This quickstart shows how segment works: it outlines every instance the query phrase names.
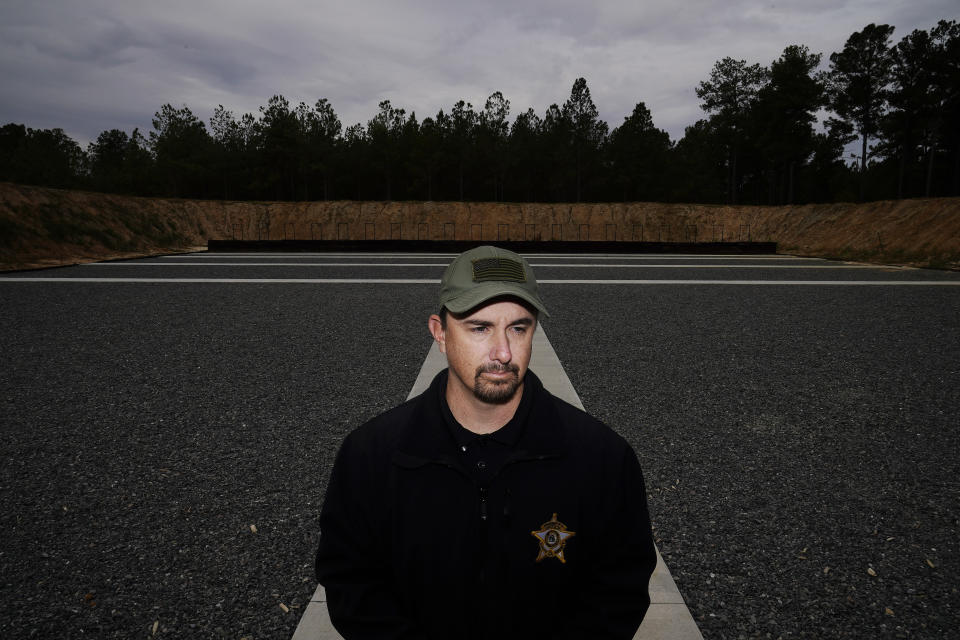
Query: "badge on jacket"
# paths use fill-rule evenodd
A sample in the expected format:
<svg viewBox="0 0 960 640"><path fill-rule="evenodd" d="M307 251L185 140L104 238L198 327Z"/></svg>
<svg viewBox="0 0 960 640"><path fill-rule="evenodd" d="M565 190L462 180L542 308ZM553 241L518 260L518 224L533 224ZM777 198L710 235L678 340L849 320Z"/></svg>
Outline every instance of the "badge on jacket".
<svg viewBox="0 0 960 640"><path fill-rule="evenodd" d="M572 531L568 531L566 526L557 520L557 513L554 513L551 520L542 524L540 530L532 531L531 534L539 540L539 552L536 562L539 562L545 558L558 558L562 564L566 562L564 555L564 548L567 540L576 534Z"/></svg>

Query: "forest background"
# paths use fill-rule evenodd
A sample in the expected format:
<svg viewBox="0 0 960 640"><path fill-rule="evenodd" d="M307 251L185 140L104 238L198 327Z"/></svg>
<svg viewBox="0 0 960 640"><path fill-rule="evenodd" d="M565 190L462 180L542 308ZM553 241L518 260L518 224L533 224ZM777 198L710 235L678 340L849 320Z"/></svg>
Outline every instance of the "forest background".
<svg viewBox="0 0 960 640"><path fill-rule="evenodd" d="M344 127L326 98L295 105L277 94L257 114L237 115L220 105L206 126L187 106L163 105L154 116L151 132L105 130L85 150L60 129L35 130L13 122L0 127L0 181L144 196L236 200L450 200L486 202L673 202L778 205L960 195L960 25L943 19L928 30L916 30L893 44L894 26L869 24L826 60L803 45L790 45L768 66L730 58L720 59L696 89L705 117L689 127L677 142L657 126L643 101L614 129L600 119L585 78L577 79L563 105L552 104L540 115L530 108L511 119L511 102L498 90L480 108L462 100L422 120L385 100L368 123Z"/></svg>

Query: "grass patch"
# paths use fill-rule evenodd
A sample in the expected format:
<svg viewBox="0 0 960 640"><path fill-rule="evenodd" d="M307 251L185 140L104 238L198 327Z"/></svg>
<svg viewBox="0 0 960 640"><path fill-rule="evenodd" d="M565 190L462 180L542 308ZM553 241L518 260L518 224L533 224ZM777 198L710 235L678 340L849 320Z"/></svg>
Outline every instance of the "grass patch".
<svg viewBox="0 0 960 640"><path fill-rule="evenodd" d="M183 234L179 233L175 225L172 221L157 214L149 214L134 212L127 212L120 219L122 223L130 232L133 238L142 243L154 244L162 246L178 246L186 243L186 239Z"/></svg>
<svg viewBox="0 0 960 640"><path fill-rule="evenodd" d="M943 254L931 255L920 252L912 252L900 247L884 250L866 250L847 247L835 253L831 252L817 255L826 259L884 265L906 265L916 267L943 270L960 270L960 254Z"/></svg>
<svg viewBox="0 0 960 640"><path fill-rule="evenodd" d="M112 252L136 252L147 246L180 246L186 244L186 240L170 222L155 214L144 213L116 206L111 208L111 222L82 212L65 211L55 204L31 207L31 215L39 224L42 233L53 243L88 247L101 246ZM14 233L0 232L5 239ZM110 223L117 225L115 229Z"/></svg>
<svg viewBox="0 0 960 640"><path fill-rule="evenodd" d="M960 271L960 254L940 254L938 255L929 256L925 265L926 268L945 270Z"/></svg>
<svg viewBox="0 0 960 640"><path fill-rule="evenodd" d="M0 246L5 247L12 247L17 239L27 236L30 229L18 220L4 217L0 217Z"/></svg>
<svg viewBox="0 0 960 640"><path fill-rule="evenodd" d="M174 232L172 233L165 234L157 238L156 241L159 245L164 247L183 246L187 244L187 239L180 234Z"/></svg>
<svg viewBox="0 0 960 640"><path fill-rule="evenodd" d="M37 211L37 216L47 237L55 243L85 246L93 244L98 244L111 250L117 251L122 250L125 244L124 239L115 231L99 224L95 219L79 216L72 216L52 206L46 206Z"/></svg>

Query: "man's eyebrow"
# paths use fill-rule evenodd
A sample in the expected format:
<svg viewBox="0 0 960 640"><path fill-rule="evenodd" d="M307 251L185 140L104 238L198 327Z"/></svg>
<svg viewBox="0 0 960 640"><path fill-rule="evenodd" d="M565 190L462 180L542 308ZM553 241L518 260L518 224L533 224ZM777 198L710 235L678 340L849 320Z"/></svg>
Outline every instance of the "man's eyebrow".
<svg viewBox="0 0 960 640"><path fill-rule="evenodd" d="M476 319L466 319L463 323L478 326L493 326L494 322L484 320Z"/></svg>
<svg viewBox="0 0 960 640"><path fill-rule="evenodd" d="M491 321L478 319L466 319L462 322L466 324L485 327L494 326L495 323ZM518 325L529 326L533 325L533 319L529 317L523 317L514 320L508 323L508 326L514 326Z"/></svg>

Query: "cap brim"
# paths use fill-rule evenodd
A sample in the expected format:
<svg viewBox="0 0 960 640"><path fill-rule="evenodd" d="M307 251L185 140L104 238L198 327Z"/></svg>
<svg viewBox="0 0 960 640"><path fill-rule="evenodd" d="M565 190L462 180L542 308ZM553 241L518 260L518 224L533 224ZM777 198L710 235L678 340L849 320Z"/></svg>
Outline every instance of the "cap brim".
<svg viewBox="0 0 960 640"><path fill-rule="evenodd" d="M546 316L550 315L543 303L535 296L525 289L502 281L481 284L453 299L447 301L443 304L449 311L459 314L464 313L492 299L502 297L513 297L521 299L533 306Z"/></svg>

